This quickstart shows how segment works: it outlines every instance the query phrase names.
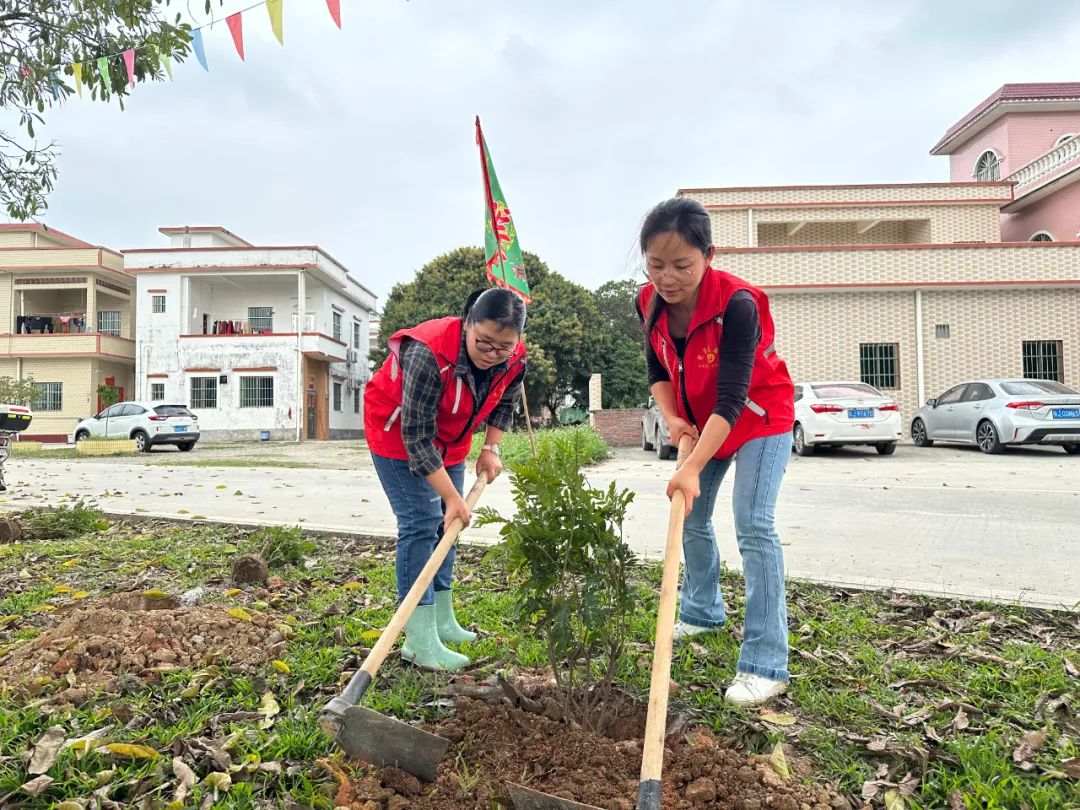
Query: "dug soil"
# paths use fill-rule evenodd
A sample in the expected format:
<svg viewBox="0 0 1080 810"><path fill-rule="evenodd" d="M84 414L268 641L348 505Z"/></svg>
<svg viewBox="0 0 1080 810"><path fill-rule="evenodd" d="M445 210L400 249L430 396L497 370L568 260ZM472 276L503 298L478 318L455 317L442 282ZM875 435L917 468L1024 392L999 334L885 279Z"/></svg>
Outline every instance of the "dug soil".
<svg viewBox="0 0 1080 810"><path fill-rule="evenodd" d="M199 667L226 661L234 672L241 672L280 654L284 642L271 616L253 611L234 617L222 606L180 606L177 600L168 597L152 598L134 593L120 594L53 613L43 620L55 623L37 637L0 658L0 683L33 688L51 681L65 681L68 688L59 694L61 699L78 704L87 697L88 691L108 685L124 675L145 680L174 667Z"/></svg>
<svg viewBox="0 0 1080 810"><path fill-rule="evenodd" d="M477 810L499 806L512 807L505 785L509 781L556 796L608 810L632 810L636 801L641 755L640 737L616 740L518 709L505 702L458 698L455 714L429 729L453 742L433 784L425 784L398 769L386 768L342 784L334 802L337 806L360 810ZM765 756L747 756L702 730L692 730L670 740L664 759L663 808L724 808L728 810L836 810L850 805L827 787L810 785L808 767L789 755L784 760L790 770L786 779ZM622 729L641 728L636 718L623 718Z"/></svg>

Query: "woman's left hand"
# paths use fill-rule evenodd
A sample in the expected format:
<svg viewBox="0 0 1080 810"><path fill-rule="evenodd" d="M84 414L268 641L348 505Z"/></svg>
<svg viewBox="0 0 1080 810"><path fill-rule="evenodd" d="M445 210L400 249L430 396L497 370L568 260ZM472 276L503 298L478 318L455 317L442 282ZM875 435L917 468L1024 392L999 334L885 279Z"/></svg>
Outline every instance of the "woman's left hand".
<svg viewBox="0 0 1080 810"><path fill-rule="evenodd" d="M696 469L686 465L676 471L670 480L667 489L667 494L670 500L677 491L682 491L685 501L686 515L690 513L694 499L700 495L700 475Z"/></svg>
<svg viewBox="0 0 1080 810"><path fill-rule="evenodd" d="M503 467L500 457L490 450L482 450L476 464L476 474L478 478L484 474L487 483L491 483L501 474Z"/></svg>

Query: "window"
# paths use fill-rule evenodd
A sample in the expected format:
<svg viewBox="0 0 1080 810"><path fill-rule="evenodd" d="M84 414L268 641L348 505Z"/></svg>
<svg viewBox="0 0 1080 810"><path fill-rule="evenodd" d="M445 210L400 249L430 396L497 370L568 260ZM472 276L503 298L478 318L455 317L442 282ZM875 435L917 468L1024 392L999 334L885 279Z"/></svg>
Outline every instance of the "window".
<svg viewBox="0 0 1080 810"><path fill-rule="evenodd" d="M1035 242L1054 242L1053 237L1048 231L1039 231L1031 236L1030 241Z"/></svg>
<svg viewBox="0 0 1080 810"><path fill-rule="evenodd" d="M802 385L796 385L794 391L794 401L797 402L801 400L804 395L804 391Z"/></svg>
<svg viewBox="0 0 1080 810"><path fill-rule="evenodd" d="M1055 143L1055 148L1062 145L1075 137L1076 137L1075 133L1065 133L1059 137Z"/></svg>
<svg viewBox="0 0 1080 810"><path fill-rule="evenodd" d="M119 415L126 417L139 416L146 413L146 409L139 405L132 403L127 403L122 406L122 409Z"/></svg>
<svg viewBox="0 0 1080 810"><path fill-rule="evenodd" d="M1062 384L1051 381L1011 381L1002 383L1001 386L1006 394L1013 396L1044 396L1048 394L1059 394L1074 395L1080 392Z"/></svg>
<svg viewBox="0 0 1080 810"><path fill-rule="evenodd" d="M881 393L869 385L849 383L832 383L830 384L811 385L811 390L818 399L835 399L881 397Z"/></svg>
<svg viewBox="0 0 1080 810"><path fill-rule="evenodd" d="M359 350L361 346L362 323L354 320L352 327L353 331L352 346L355 349Z"/></svg>
<svg viewBox="0 0 1080 810"><path fill-rule="evenodd" d="M194 377L190 380L191 388L190 404L192 408L200 409L217 408L218 381L216 377Z"/></svg>
<svg viewBox="0 0 1080 810"><path fill-rule="evenodd" d="M986 150L979 158L975 167L975 179L980 182L985 182L998 181L1000 178L1000 161L996 153L991 150Z"/></svg>
<svg viewBox="0 0 1080 810"><path fill-rule="evenodd" d="M98 316L98 332L115 336L120 336L121 332L121 313L118 311L99 311Z"/></svg>
<svg viewBox="0 0 1080 810"><path fill-rule="evenodd" d="M1022 350L1023 377L1027 379L1036 379L1063 382L1062 342L1055 340L1023 341Z"/></svg>
<svg viewBox="0 0 1080 810"><path fill-rule="evenodd" d="M983 383L973 383L968 385L961 401L964 402L975 402L989 400L994 398L994 392L989 386Z"/></svg>
<svg viewBox="0 0 1080 810"><path fill-rule="evenodd" d="M124 404L116 404L100 412L99 417L101 419L112 419L121 416L124 408Z"/></svg>
<svg viewBox="0 0 1080 810"><path fill-rule="evenodd" d="M878 389L894 389L899 388L897 359L898 353L898 344L860 344L860 377L861 381Z"/></svg>
<svg viewBox="0 0 1080 810"><path fill-rule="evenodd" d="M151 401L159 401L165 398L165 383L152 383L150 387L150 397Z"/></svg>
<svg viewBox="0 0 1080 810"><path fill-rule="evenodd" d="M353 407L354 413L359 414L361 411L361 390L358 385L353 392Z"/></svg>
<svg viewBox="0 0 1080 810"><path fill-rule="evenodd" d="M62 394L63 384L59 382L48 382L46 383L34 383L40 394L40 395L33 405L32 409L39 412L46 411L61 411L63 402Z"/></svg>
<svg viewBox="0 0 1080 810"><path fill-rule="evenodd" d="M333 385L333 410L339 413L342 409L342 393L343 385L339 382L335 382Z"/></svg>
<svg viewBox="0 0 1080 810"><path fill-rule="evenodd" d="M247 408L273 407L274 403L273 376L246 376L240 378L240 407Z"/></svg>
<svg viewBox="0 0 1080 810"><path fill-rule="evenodd" d="M342 315L340 312L334 311L332 316L333 330L333 336L334 340L341 341L342 339Z"/></svg>
<svg viewBox="0 0 1080 810"><path fill-rule="evenodd" d="M154 410L157 415L169 417L173 416L186 417L192 417L193 415L185 406L179 405L162 405L154 407Z"/></svg>
<svg viewBox="0 0 1080 810"><path fill-rule="evenodd" d="M156 314L166 313L166 295L152 295L152 312Z"/></svg>
<svg viewBox="0 0 1080 810"><path fill-rule="evenodd" d="M951 337L951 330L949 324L937 324L935 327L935 337L941 339L946 339Z"/></svg>
<svg viewBox="0 0 1080 810"><path fill-rule="evenodd" d="M955 404L959 402L968 385L962 384L950 389L937 399L937 405L942 405Z"/></svg>
<svg viewBox="0 0 1080 810"><path fill-rule="evenodd" d="M273 333L273 307L248 307L248 321L252 332L259 333Z"/></svg>

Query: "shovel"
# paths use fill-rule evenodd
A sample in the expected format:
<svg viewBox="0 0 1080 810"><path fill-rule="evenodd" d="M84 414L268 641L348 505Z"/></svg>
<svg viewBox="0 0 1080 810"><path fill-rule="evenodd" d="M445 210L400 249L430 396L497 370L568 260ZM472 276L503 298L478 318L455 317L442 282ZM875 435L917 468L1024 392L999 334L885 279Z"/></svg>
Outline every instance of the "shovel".
<svg viewBox="0 0 1080 810"><path fill-rule="evenodd" d="M667 722L667 713L676 601L683 524L685 519L685 501L681 490L672 496L661 587L641 772L636 810L661 810L661 778ZM506 785L515 810L601 810L599 808L530 789L508 781ZM679 443L678 462L680 466L692 449L695 440L685 435Z"/></svg>
<svg viewBox="0 0 1080 810"><path fill-rule="evenodd" d="M379 766L394 766L406 771L427 782L434 781L438 765L450 744L448 740L374 711L357 705L371 684L379 668L389 653L464 526L458 518L451 524L373 648L343 691L327 703L320 713L319 725L349 756ZM476 481L465 500L471 512L474 508L487 483L481 475Z"/></svg>
<svg viewBox="0 0 1080 810"><path fill-rule="evenodd" d="M661 810L661 780L666 729L677 590L686 499L680 490L672 495L660 593L652 672L637 804L635 810ZM677 467L681 466L693 448L694 440L685 434L679 442Z"/></svg>

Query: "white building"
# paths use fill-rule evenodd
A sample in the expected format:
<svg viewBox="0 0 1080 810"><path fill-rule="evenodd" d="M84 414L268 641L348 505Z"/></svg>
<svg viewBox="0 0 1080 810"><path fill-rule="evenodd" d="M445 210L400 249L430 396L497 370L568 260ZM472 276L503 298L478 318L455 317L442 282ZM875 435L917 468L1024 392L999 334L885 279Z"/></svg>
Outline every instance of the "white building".
<svg viewBox="0 0 1080 810"><path fill-rule="evenodd" d="M167 248L124 250L126 268L137 280L137 348L134 391L137 399L186 403L198 416L204 440L223 441L267 438L278 440L361 438L363 386L368 377L369 318L375 310L376 296L352 277L344 266L317 246L257 247L221 227L161 228L172 244Z"/></svg>

